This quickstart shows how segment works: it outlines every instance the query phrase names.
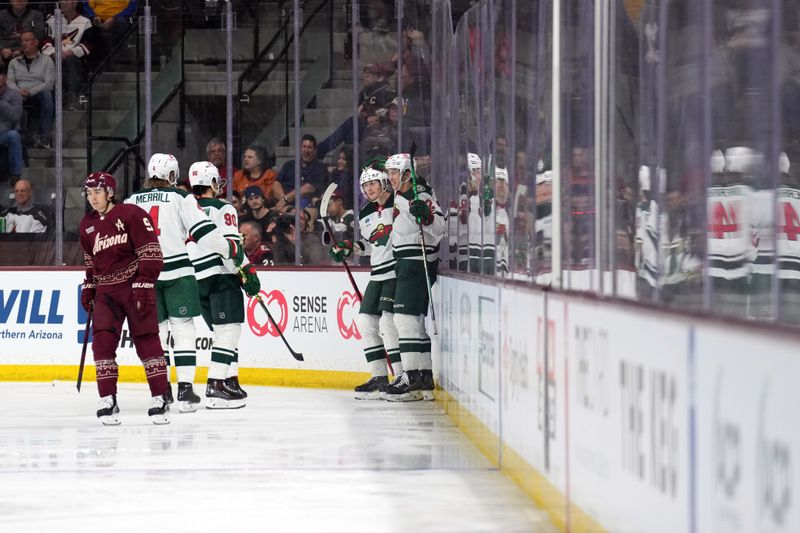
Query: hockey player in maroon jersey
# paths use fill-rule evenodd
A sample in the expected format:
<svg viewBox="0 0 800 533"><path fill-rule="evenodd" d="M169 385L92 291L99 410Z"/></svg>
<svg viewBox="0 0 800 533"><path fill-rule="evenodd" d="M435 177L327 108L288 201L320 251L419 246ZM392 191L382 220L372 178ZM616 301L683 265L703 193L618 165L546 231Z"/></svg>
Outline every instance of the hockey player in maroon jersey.
<svg viewBox="0 0 800 533"><path fill-rule="evenodd" d="M114 204L115 179L105 172L94 172L87 177L84 185L87 198L93 210L84 217L79 227L80 243L84 252L86 275L81 295L81 303L87 311L93 306L93 349L100 400L97 415L103 425L118 425L117 383L118 367L115 359L123 322L126 318L137 353L143 364L152 399L148 415L154 424L167 424L169 407L164 396L167 390L166 364L158 334L155 282L163 266L161 250L149 214L135 205Z"/></svg>

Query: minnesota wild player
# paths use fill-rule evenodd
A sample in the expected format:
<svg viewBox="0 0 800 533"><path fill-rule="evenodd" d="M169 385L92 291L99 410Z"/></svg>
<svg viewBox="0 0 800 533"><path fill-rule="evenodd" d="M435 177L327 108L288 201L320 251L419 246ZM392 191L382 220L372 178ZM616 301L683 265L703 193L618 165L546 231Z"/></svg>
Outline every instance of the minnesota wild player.
<svg viewBox="0 0 800 533"><path fill-rule="evenodd" d="M335 261L340 262L353 254L370 256L371 270L370 281L364 293L357 322L363 341L364 351L372 376L367 382L355 388L355 399L382 399L384 390L388 385L387 367L384 353L388 352L393 372L397 377L403 373L400 355L398 334L394 321L393 309L396 284L395 263L391 239L394 211L393 195L389 187L388 175L381 169L381 163L377 162L362 172L360 182L363 193L369 201L359 212L360 240L354 243L350 241L341 241L330 249L330 254Z"/></svg>

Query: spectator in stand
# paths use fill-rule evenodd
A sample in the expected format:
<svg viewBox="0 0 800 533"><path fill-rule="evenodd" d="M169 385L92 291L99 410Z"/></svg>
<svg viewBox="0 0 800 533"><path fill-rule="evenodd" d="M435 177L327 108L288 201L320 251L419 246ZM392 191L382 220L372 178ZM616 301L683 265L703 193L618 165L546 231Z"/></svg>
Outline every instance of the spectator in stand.
<svg viewBox="0 0 800 533"><path fill-rule="evenodd" d="M253 221L259 224L262 228L266 228L276 215L276 211L269 208L266 204L266 200L260 187L256 186L250 186L245 191L245 197L248 209L246 213L240 218L240 222Z"/></svg>
<svg viewBox="0 0 800 533"><path fill-rule="evenodd" d="M7 9L0 11L0 55L6 64L12 59L21 55L21 34L25 31L33 31L39 41L45 37L45 28L44 17L41 11L28 8L28 0L11 0Z"/></svg>
<svg viewBox="0 0 800 533"><path fill-rule="evenodd" d="M78 103L79 95L84 91L88 68L87 64L93 48L93 36L95 31L89 19L79 14L77 10L78 0L60 0L59 5L62 12L62 34L60 39L62 51L62 62L64 105L67 110L74 111L79 109ZM55 52L54 39L50 37L45 40L41 52L55 60ZM55 34L55 15L49 15L46 22L51 36Z"/></svg>
<svg viewBox="0 0 800 533"><path fill-rule="evenodd" d="M110 51L116 43L122 39L132 26L132 18L136 15L137 7L137 0L84 0L82 13L92 21L93 25L99 30L105 44L106 52Z"/></svg>
<svg viewBox="0 0 800 533"><path fill-rule="evenodd" d="M295 233L294 216L290 214L284 214L275 219L274 226L271 230L272 236L272 242L273 260L275 265L286 264L294 264L295 258Z"/></svg>
<svg viewBox="0 0 800 533"><path fill-rule="evenodd" d="M8 150L8 171L12 187L19 179L21 174L23 162L22 147L22 138L18 130L23 111L22 104L22 98L19 92L6 84L6 65L0 65L0 145L6 146Z"/></svg>
<svg viewBox="0 0 800 533"><path fill-rule="evenodd" d="M254 144L245 149L242 160L243 168L234 174L234 190L244 194L245 190L252 186L258 186L262 191L269 204L273 204L284 196L283 189L276 179L277 175L269 166L269 157L265 146Z"/></svg>
<svg viewBox="0 0 800 533"><path fill-rule="evenodd" d="M221 180L219 191L217 195L218 198L227 198L227 186L228 182L227 169L227 151L225 142L219 138L215 137L208 141L206 146L207 160L216 166L220 176ZM233 176L240 170L233 165Z"/></svg>
<svg viewBox="0 0 800 533"><path fill-rule="evenodd" d="M386 71L380 65L371 64L364 66L363 75L364 88L359 94L359 142L363 138L368 127L379 123L379 110L383 110L395 97L395 93L391 86L386 79ZM353 118L348 118L330 135L318 144L318 157L323 157L342 143L353 144L354 139L353 130Z"/></svg>
<svg viewBox="0 0 800 533"><path fill-rule="evenodd" d="M330 183L336 183L337 187L336 192L344 198L345 205L348 209L352 209L353 203L353 182L354 178L353 171L353 152L351 147L345 146L340 151L338 155L336 168L330 174Z"/></svg>
<svg viewBox="0 0 800 533"><path fill-rule="evenodd" d="M331 197L328 207L328 214L330 226L338 242L346 240L352 241L354 236L354 230L355 216L353 210L345 207L344 199L339 193L338 188Z"/></svg>
<svg viewBox="0 0 800 533"><path fill-rule="evenodd" d="M246 214L246 204L242 200L242 196L239 192L234 190L231 197L231 203L237 211L237 214L240 219Z"/></svg>
<svg viewBox="0 0 800 533"><path fill-rule="evenodd" d="M243 244L245 253L250 263L257 265L273 265L273 253L269 246L263 243L263 237L262 239L263 230L257 222L253 221L241 222L239 228L244 239Z"/></svg>
<svg viewBox="0 0 800 533"><path fill-rule="evenodd" d="M23 54L10 62L8 69L8 85L12 88L18 90L24 101L35 104L37 118L36 123L36 130L33 135L33 145L38 148L50 148L50 135L54 113L53 91L55 83L55 67L51 60L39 52L39 42L34 33L30 31L23 31L20 38Z"/></svg>
<svg viewBox="0 0 800 533"><path fill-rule="evenodd" d="M33 203L32 184L27 180L21 179L16 182L14 191L15 199L15 205L10 207L6 216L6 233L44 233L48 232L49 226L49 211L46 209Z"/></svg>
<svg viewBox="0 0 800 533"><path fill-rule="evenodd" d="M300 191L301 197L299 204L301 209L313 205L314 199L319 197L322 189L329 181L328 169L317 158L317 145L316 138L309 133L302 136L301 149L300 173L301 183ZM286 193L283 200L279 202L277 208L282 209L287 205L295 203L295 160L288 160L283 166L278 176L278 180Z"/></svg>

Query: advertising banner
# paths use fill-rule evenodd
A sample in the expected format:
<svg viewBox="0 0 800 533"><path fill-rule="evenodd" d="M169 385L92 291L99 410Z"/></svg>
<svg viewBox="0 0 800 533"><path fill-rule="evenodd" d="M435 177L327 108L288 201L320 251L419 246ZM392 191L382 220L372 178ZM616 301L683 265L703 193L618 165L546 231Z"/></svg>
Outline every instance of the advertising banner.
<svg viewBox="0 0 800 533"><path fill-rule="evenodd" d="M571 300L568 304L566 333L568 364L569 489L571 501L612 531L688 532L690 520L690 452L688 380L689 328L678 321L654 320L654 317L597 303Z"/></svg>
<svg viewBox="0 0 800 533"><path fill-rule="evenodd" d="M696 391L696 470L698 494L697 509L698 531L713 533L767 532L771 533L800 531L800 504L795 489L800 476L800 431L797 424L797 409L800 404L800 389L797 385L800 367L796 342L774 336L768 340L761 335L710 326L697 326L695 339Z"/></svg>
<svg viewBox="0 0 800 533"><path fill-rule="evenodd" d="M256 299L246 300L246 318L240 342L240 363L242 367L259 368L296 368L322 370L366 371L366 363L361 351L360 336L355 320L359 309L359 302L343 271L259 271L262 288L261 294L276 322L294 349L304 354L305 362L297 362L293 360ZM4 271L0 281L0 364L78 364L87 316L80 304L80 288L84 272L73 271ZM214 337L200 317L194 319L197 331L198 366L207 366ZM139 365L126 323L122 331L117 361L122 365ZM367 272L353 272L362 292L366 286L369 276Z"/></svg>

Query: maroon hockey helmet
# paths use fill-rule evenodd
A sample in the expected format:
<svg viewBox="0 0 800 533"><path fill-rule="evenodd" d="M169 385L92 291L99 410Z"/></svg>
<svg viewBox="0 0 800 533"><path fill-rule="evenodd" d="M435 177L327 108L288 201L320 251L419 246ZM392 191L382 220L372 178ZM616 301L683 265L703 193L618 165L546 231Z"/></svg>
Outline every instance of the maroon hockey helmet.
<svg viewBox="0 0 800 533"><path fill-rule="evenodd" d="M84 187L94 189L101 188L106 189L106 191L113 195L116 188L116 182L114 177L109 173L98 171L99 172L94 172L88 175L84 183Z"/></svg>

